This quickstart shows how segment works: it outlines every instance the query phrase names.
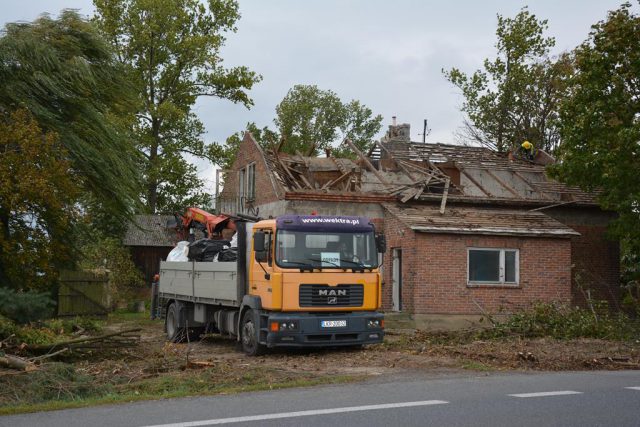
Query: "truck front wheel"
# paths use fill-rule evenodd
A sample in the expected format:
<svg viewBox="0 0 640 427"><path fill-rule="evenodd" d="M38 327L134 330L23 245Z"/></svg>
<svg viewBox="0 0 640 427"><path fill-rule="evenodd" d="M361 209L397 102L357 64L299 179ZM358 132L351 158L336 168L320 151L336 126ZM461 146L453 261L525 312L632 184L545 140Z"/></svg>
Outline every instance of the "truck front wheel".
<svg viewBox="0 0 640 427"><path fill-rule="evenodd" d="M243 316L242 320L241 339L243 352L249 356L257 356L265 353L266 347L258 342L258 330L259 326L255 322L253 310L247 310Z"/></svg>

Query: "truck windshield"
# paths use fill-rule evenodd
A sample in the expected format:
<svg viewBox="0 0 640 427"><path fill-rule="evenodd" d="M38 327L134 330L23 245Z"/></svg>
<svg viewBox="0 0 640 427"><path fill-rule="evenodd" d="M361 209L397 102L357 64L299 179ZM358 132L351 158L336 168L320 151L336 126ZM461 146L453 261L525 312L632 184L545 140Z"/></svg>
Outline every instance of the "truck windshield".
<svg viewBox="0 0 640 427"><path fill-rule="evenodd" d="M341 268L345 269L362 268L374 268L378 266L378 256L373 232L357 233L329 232L310 232L283 230L278 230L276 238L276 262L280 267L299 268Z"/></svg>

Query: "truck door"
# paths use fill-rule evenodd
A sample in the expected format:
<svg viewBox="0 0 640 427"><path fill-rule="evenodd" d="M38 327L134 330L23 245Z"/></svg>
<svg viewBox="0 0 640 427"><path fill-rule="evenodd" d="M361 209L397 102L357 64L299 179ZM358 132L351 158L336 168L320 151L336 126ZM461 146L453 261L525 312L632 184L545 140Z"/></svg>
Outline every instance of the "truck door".
<svg viewBox="0 0 640 427"><path fill-rule="evenodd" d="M250 294L260 296L263 309L277 309L281 307L281 280L279 280L280 287L277 286L278 280L282 278L280 273L276 273L274 278L273 265L273 232L269 229L254 229L254 234L257 230L265 233L265 239L266 257L260 258L259 254L253 251L251 257L251 276L249 290Z"/></svg>

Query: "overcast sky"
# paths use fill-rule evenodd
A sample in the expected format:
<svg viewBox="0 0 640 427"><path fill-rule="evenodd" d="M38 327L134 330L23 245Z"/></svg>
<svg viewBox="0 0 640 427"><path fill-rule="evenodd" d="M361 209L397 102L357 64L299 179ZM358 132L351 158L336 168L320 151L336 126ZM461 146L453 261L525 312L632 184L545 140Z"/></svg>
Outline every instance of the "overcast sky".
<svg viewBox="0 0 640 427"><path fill-rule="evenodd" d="M484 58L494 56L496 13L512 17L525 5L539 18L549 19L548 34L556 38L555 53L572 49L586 38L592 24L605 18L608 10L616 9L623 0L531 0L437 1L331 0L313 1L279 0L239 0L241 15L237 33L229 35L222 55L227 66L246 65L264 77L251 93L255 106L250 110L223 100L203 99L197 103L196 112L206 126L205 140L223 142L230 134L244 129L247 122L253 121L260 127L273 124L275 107L294 84L312 84L335 91L344 101L357 99L384 117L382 135L394 114L400 121L412 124L412 140L421 140L422 122L426 118L432 131L427 140L431 142L456 143L455 133L464 118L459 110L462 100L459 92L443 78L441 70L456 67L470 73L481 66ZM92 0L0 0L0 23L32 20L45 11L54 15L64 8L73 8L88 16L93 13ZM201 173L210 183L214 168L200 165Z"/></svg>

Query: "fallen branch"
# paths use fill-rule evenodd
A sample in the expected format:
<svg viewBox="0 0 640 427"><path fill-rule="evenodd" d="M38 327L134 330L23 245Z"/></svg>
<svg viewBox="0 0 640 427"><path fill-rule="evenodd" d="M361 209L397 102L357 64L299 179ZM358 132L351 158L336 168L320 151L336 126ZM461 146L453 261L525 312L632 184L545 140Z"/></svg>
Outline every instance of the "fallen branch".
<svg viewBox="0 0 640 427"><path fill-rule="evenodd" d="M57 352L47 354L40 356L35 357L28 359L30 362L34 362L43 360L56 356L69 350L68 348L63 348L63 349L56 351Z"/></svg>
<svg viewBox="0 0 640 427"><path fill-rule="evenodd" d="M11 369L15 369L25 371L32 371L38 369L33 363L28 360L15 356L9 355L0 356L0 366L6 367Z"/></svg>
<svg viewBox="0 0 640 427"><path fill-rule="evenodd" d="M67 341L50 344L31 345L27 347L28 351L36 353L43 352L50 352L60 348L77 349L87 347L91 347L93 346L88 344L96 344L99 348L101 344L111 347L126 347L135 345L136 341L132 339L134 337L126 335L141 331L141 328L134 328L113 333L92 337L79 338ZM120 339L122 338L129 338L126 340Z"/></svg>

